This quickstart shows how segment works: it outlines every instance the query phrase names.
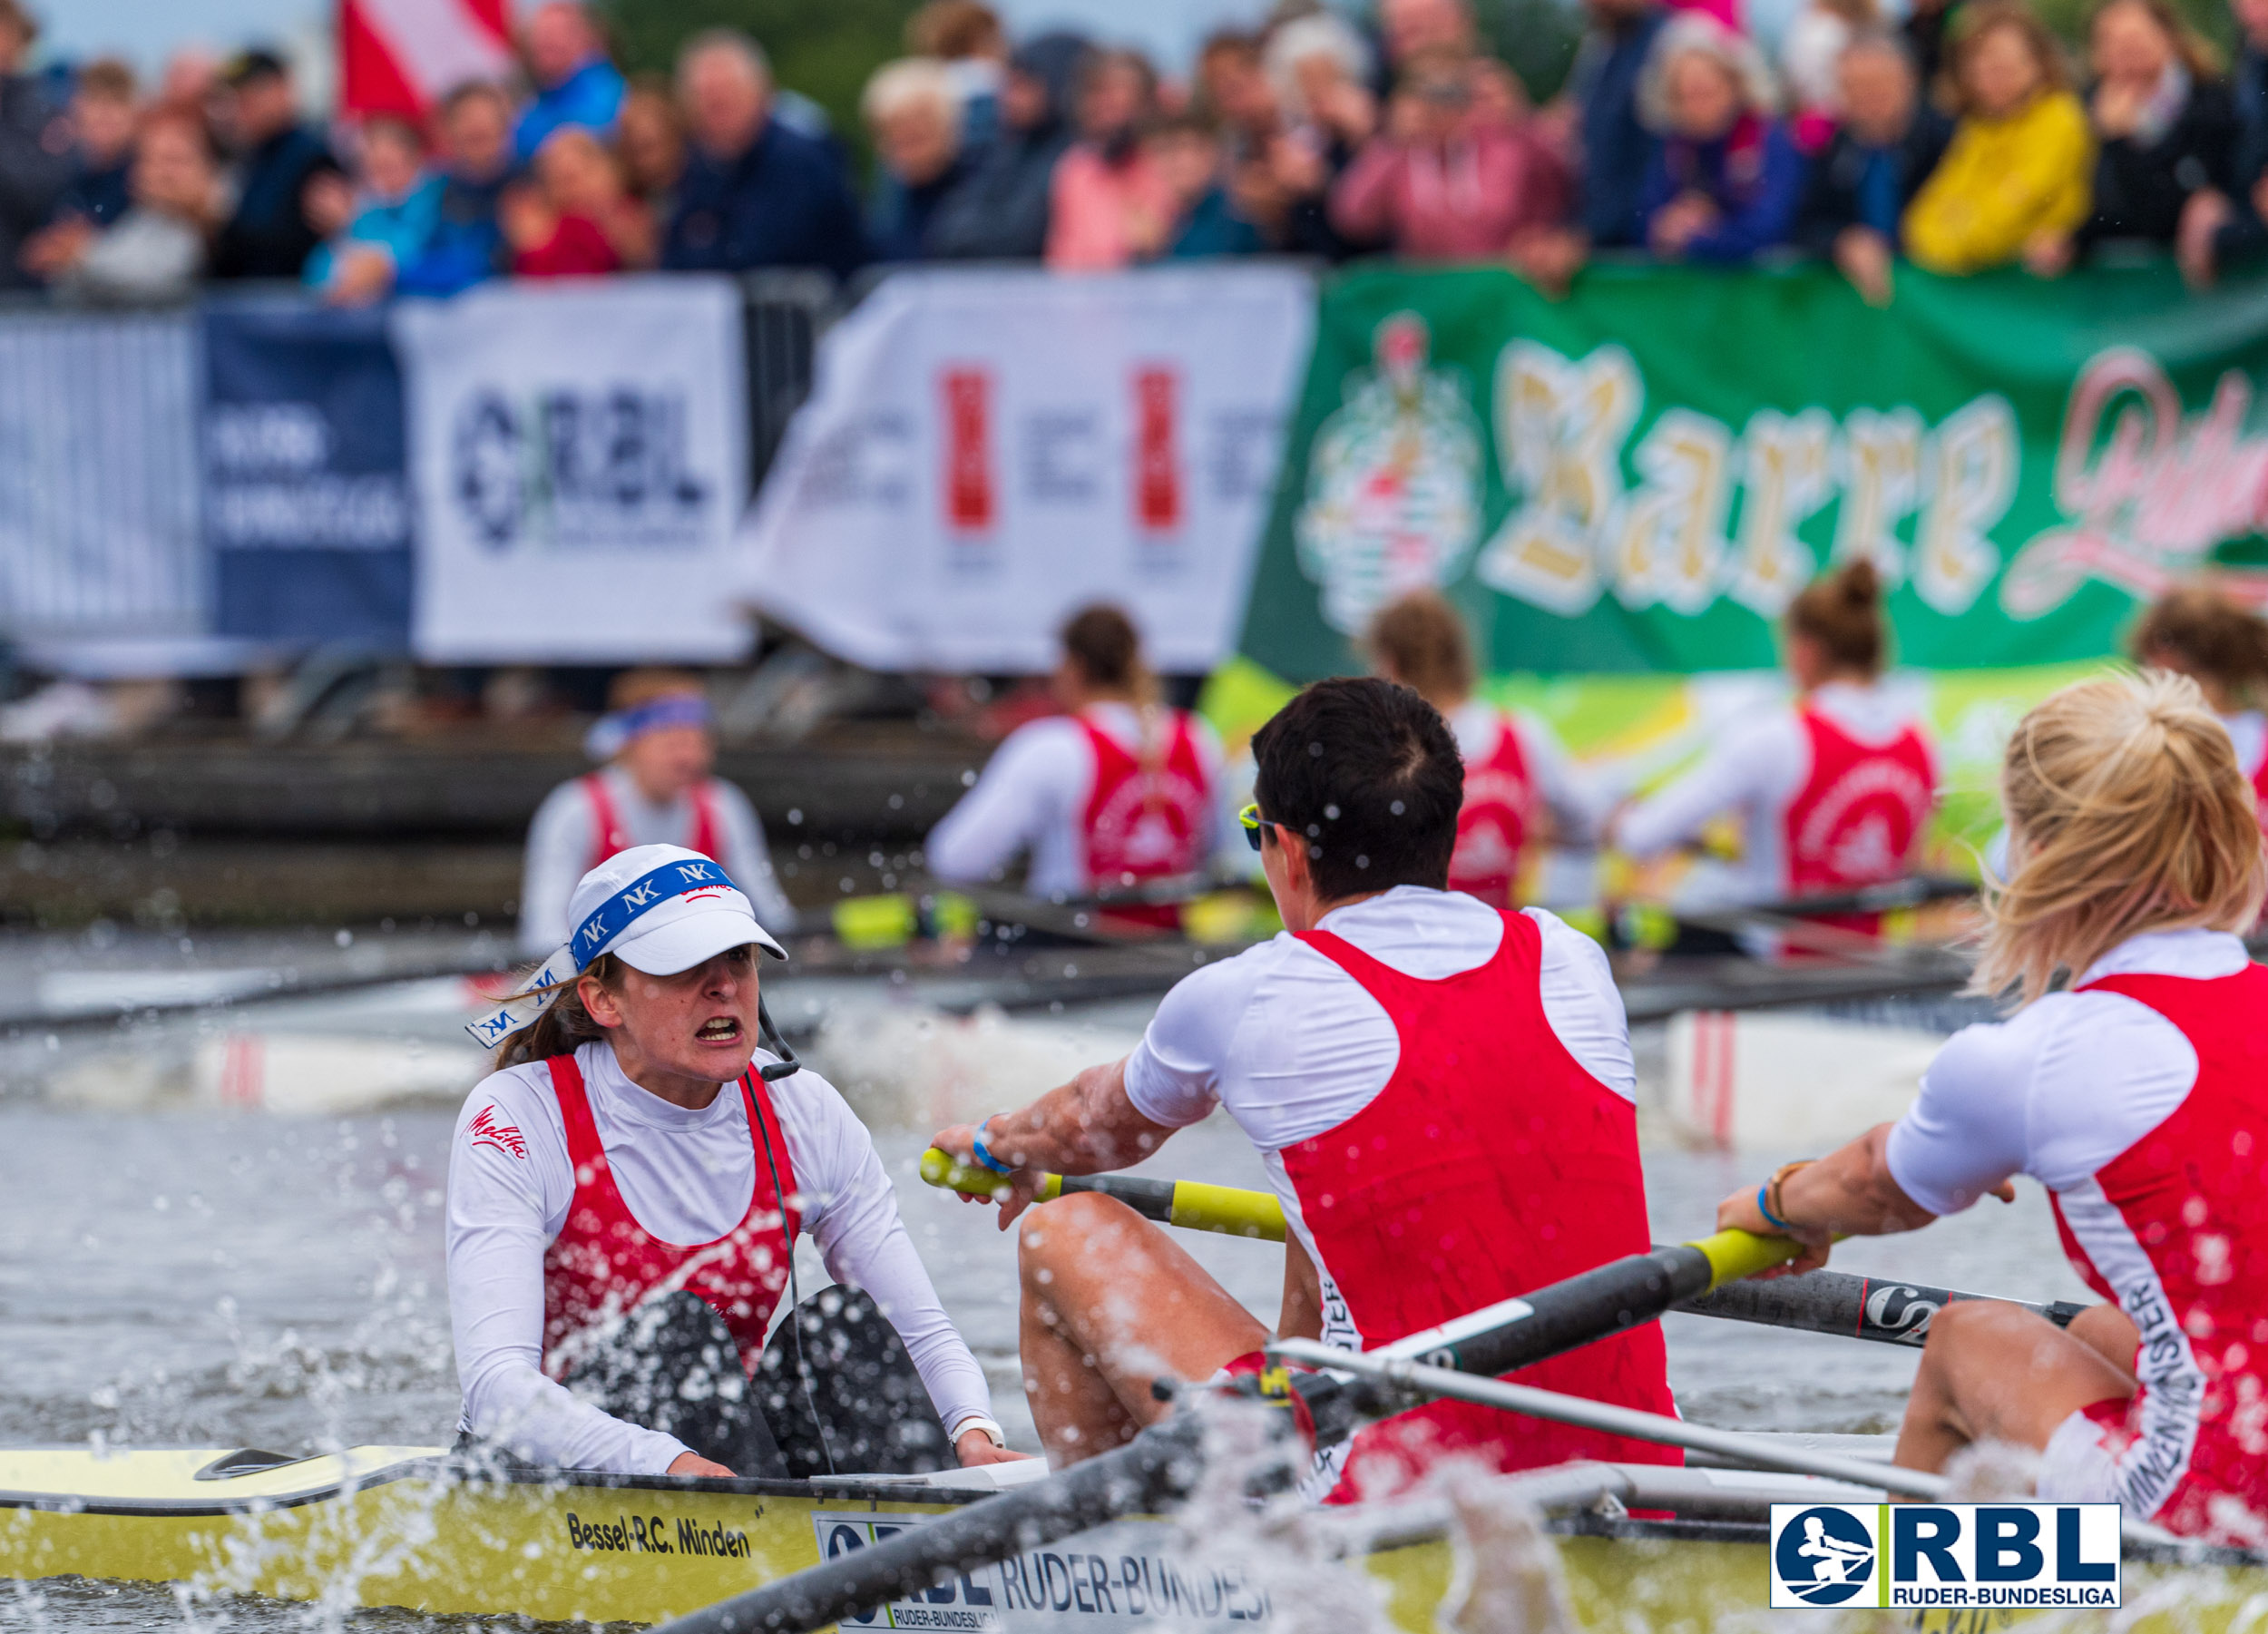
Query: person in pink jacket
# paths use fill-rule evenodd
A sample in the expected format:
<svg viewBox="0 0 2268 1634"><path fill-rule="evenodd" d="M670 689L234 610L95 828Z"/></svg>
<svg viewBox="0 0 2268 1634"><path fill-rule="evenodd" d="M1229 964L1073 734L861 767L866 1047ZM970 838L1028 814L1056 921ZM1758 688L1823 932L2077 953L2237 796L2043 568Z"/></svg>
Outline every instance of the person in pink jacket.
<svg viewBox="0 0 2268 1634"><path fill-rule="evenodd" d="M1476 102L1476 64L1452 52L1418 53L1405 64L1387 112L1384 131L1367 142L1334 187L1329 211L1334 228L1354 240L1383 243L1398 257L1432 260L1493 259L1516 251L1522 240L1556 224L1570 196L1567 167L1538 134L1523 111L1510 116L1500 107Z"/></svg>
<svg viewBox="0 0 2268 1634"><path fill-rule="evenodd" d="M1045 250L1045 264L1057 270L1111 270L1154 257L1164 249L1178 223L1180 205L1168 177L1146 151L1140 137L1156 111L1156 77L1148 61L1133 51L1113 50L1094 54L1082 76L1076 103L1081 139L1059 160L1051 179L1050 223Z"/></svg>

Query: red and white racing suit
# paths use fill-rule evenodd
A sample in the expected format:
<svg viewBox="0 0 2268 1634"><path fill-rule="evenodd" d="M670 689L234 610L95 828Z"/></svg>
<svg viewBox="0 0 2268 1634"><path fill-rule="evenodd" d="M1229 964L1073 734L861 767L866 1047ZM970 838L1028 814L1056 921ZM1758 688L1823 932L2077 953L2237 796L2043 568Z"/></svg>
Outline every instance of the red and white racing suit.
<svg viewBox="0 0 2268 1634"><path fill-rule="evenodd" d="M2146 934L2128 940L2089 969L2071 991L2040 999L2006 1023L1969 1028L1949 1042L1931 1068L1915 1108L1892 1131L1887 1156L1892 1175L1916 1202L1939 1214L1967 1207L1990 1184L2021 1172L2048 1188L2066 1252L2090 1287L2123 1309L2139 1329L2135 1394L2075 1414L2048 1443L2038 1484L2043 1497L2120 1502L2132 1517L2153 1520L2178 1533L2258 1546L2268 1541L2268 972L2250 963L2236 936L2195 930Z"/></svg>

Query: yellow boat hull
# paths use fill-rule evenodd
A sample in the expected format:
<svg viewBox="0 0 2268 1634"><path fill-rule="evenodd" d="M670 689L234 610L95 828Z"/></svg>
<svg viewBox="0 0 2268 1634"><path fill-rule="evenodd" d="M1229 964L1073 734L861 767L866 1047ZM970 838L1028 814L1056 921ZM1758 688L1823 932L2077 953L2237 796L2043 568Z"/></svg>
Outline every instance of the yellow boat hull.
<svg viewBox="0 0 2268 1634"><path fill-rule="evenodd" d="M968 1501L948 1492L909 1498L889 1486L617 1480L465 1480L448 1475L435 1449L367 1448L240 1475L199 1479L220 1455L211 1451L149 1451L99 1457L82 1449L0 1452L0 1577L183 1582L200 1594L249 1595L447 1614L515 1614L545 1621L657 1622L774 1580ZM1273 1621L1266 1581L1196 1557L1169 1521L1134 1520L1058 1543L873 1615L865 1628L1110 1630L1162 1619L1194 1629L1251 1629ZM1557 1541L1576 1621L1598 1634L1697 1634L1753 1629L1767 1601L1762 1527L1588 1522ZM2128 1565L2123 1634L2249 1634L2268 1619L2268 1569ZM1381 1585L1393 1622L1413 1634L1432 1634L1455 1566L1452 1548L1438 1539L1371 1551L1360 1563ZM1958 1612L1910 1621L1933 1634L1989 1634L2009 1618ZM1892 1627L1890 1613L1862 1613L1875 1627Z"/></svg>

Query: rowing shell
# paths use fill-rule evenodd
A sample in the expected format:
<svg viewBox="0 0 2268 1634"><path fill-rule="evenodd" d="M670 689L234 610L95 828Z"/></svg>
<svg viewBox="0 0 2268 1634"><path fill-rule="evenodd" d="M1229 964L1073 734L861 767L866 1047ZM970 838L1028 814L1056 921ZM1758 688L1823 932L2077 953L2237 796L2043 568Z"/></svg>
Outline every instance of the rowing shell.
<svg viewBox="0 0 2268 1634"><path fill-rule="evenodd" d="M545 1621L653 1622L701 1607L1040 1475L1038 1463L921 1477L842 1477L812 1482L718 1481L531 1473L469 1477L432 1447L367 1447L283 1463L250 1452L0 1450L0 1577L181 1581L200 1594L250 1594L445 1614L513 1614ZM1576 1620L1586 1629L1677 1629L1683 1634L1748 1629L1766 1602L1765 1509L1772 1502L1872 1500L1871 1490L1746 1471L1579 1463L1503 1480L1549 1518ZM1245 1634L1281 1622L1263 1548L1214 1548L1167 1519L1131 1519L1051 1544L877 1611L858 1627L1068 1634L1153 1626ZM1431 1634L1454 1567L1447 1507L1430 1500L1315 1515L1321 1555L1340 1557L1377 1579L1396 1627ZM2268 1568L2227 1557L2181 1565L2129 1557L2123 1626L2141 1634L2224 1634L2268 1587ZM1909 1625L1933 1634L1990 1634L2005 1614L1927 1613ZM1672 1520L1631 1521L1625 1509L1668 1512Z"/></svg>

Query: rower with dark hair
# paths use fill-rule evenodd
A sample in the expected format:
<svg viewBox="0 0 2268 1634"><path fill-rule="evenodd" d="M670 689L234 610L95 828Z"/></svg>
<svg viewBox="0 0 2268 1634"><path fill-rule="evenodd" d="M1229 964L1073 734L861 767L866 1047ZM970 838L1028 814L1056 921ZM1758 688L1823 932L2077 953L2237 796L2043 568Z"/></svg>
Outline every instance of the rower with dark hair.
<svg viewBox="0 0 2268 1634"><path fill-rule="evenodd" d="M1033 1208L1035 1171L1082 1175L1129 1167L1221 1106L1260 1150L1288 1226L1280 1334L1373 1348L1648 1246L1647 1218L1635 1124L1634 1071L1623 1008L1598 946L1540 909L1508 913L1447 888L1463 780L1456 743L1441 715L1413 691L1379 680L1334 680L1308 688L1255 737L1257 799L1244 816L1286 931L1270 942L1188 975L1164 999L1139 1047L1015 1111L941 1132L936 1146L1004 1176L1002 1227L1023 1214L1022 1351L1028 1396L1049 1454L1066 1463L1116 1447L1167 1411L1150 1389L1158 1376L1196 1381L1255 1367L1269 1332L1166 1234L1116 1200L1087 1192ZM1392 1491L1452 1453L1508 1471L1583 1458L1657 1463L1673 1455L1622 1438L1440 1402L1364 1432L1316 1461L1305 1490L1344 1499ZM1522 1381L1655 1412L1672 1411L1659 1328L1647 1326L1521 1371Z"/></svg>
<svg viewBox="0 0 2268 1634"><path fill-rule="evenodd" d="M1737 910L1807 895L1833 895L1901 878L1914 866L1936 797L1936 766L1910 695L1882 682L1890 641L1879 574L1863 558L1819 577L1795 596L1784 623L1784 663L1796 695L1792 704L1746 719L1668 788L1616 817L1609 841L1641 861L1698 844L1709 825L1729 816L1740 824L1742 855L1736 866L1698 866L1681 885L1676 905L1692 912ZM1781 940L1770 933L1693 932L1682 932L1678 951L1775 953ZM1858 913L1819 916L1832 929L1869 936L1879 933L1879 915Z"/></svg>
<svg viewBox="0 0 2268 1634"><path fill-rule="evenodd" d="M1037 896L1076 897L1205 870L1220 825L1221 753L1212 731L1199 718L1160 703L1132 621L1115 606L1095 605L1080 612L1063 627L1061 660L1051 681L1063 713L1022 726L1004 740L976 785L932 832L924 847L928 868L940 880L960 884L995 883L1020 852L1031 853L1026 888ZM1163 925L1176 922L1172 908L1122 910Z"/></svg>
<svg viewBox="0 0 2268 1634"><path fill-rule="evenodd" d="M2241 768L2254 789L2264 820L2268 820L2268 623L2210 584L2190 584L2171 592L2149 608L2132 635L2131 651L2137 664L2191 677L2231 736Z"/></svg>

